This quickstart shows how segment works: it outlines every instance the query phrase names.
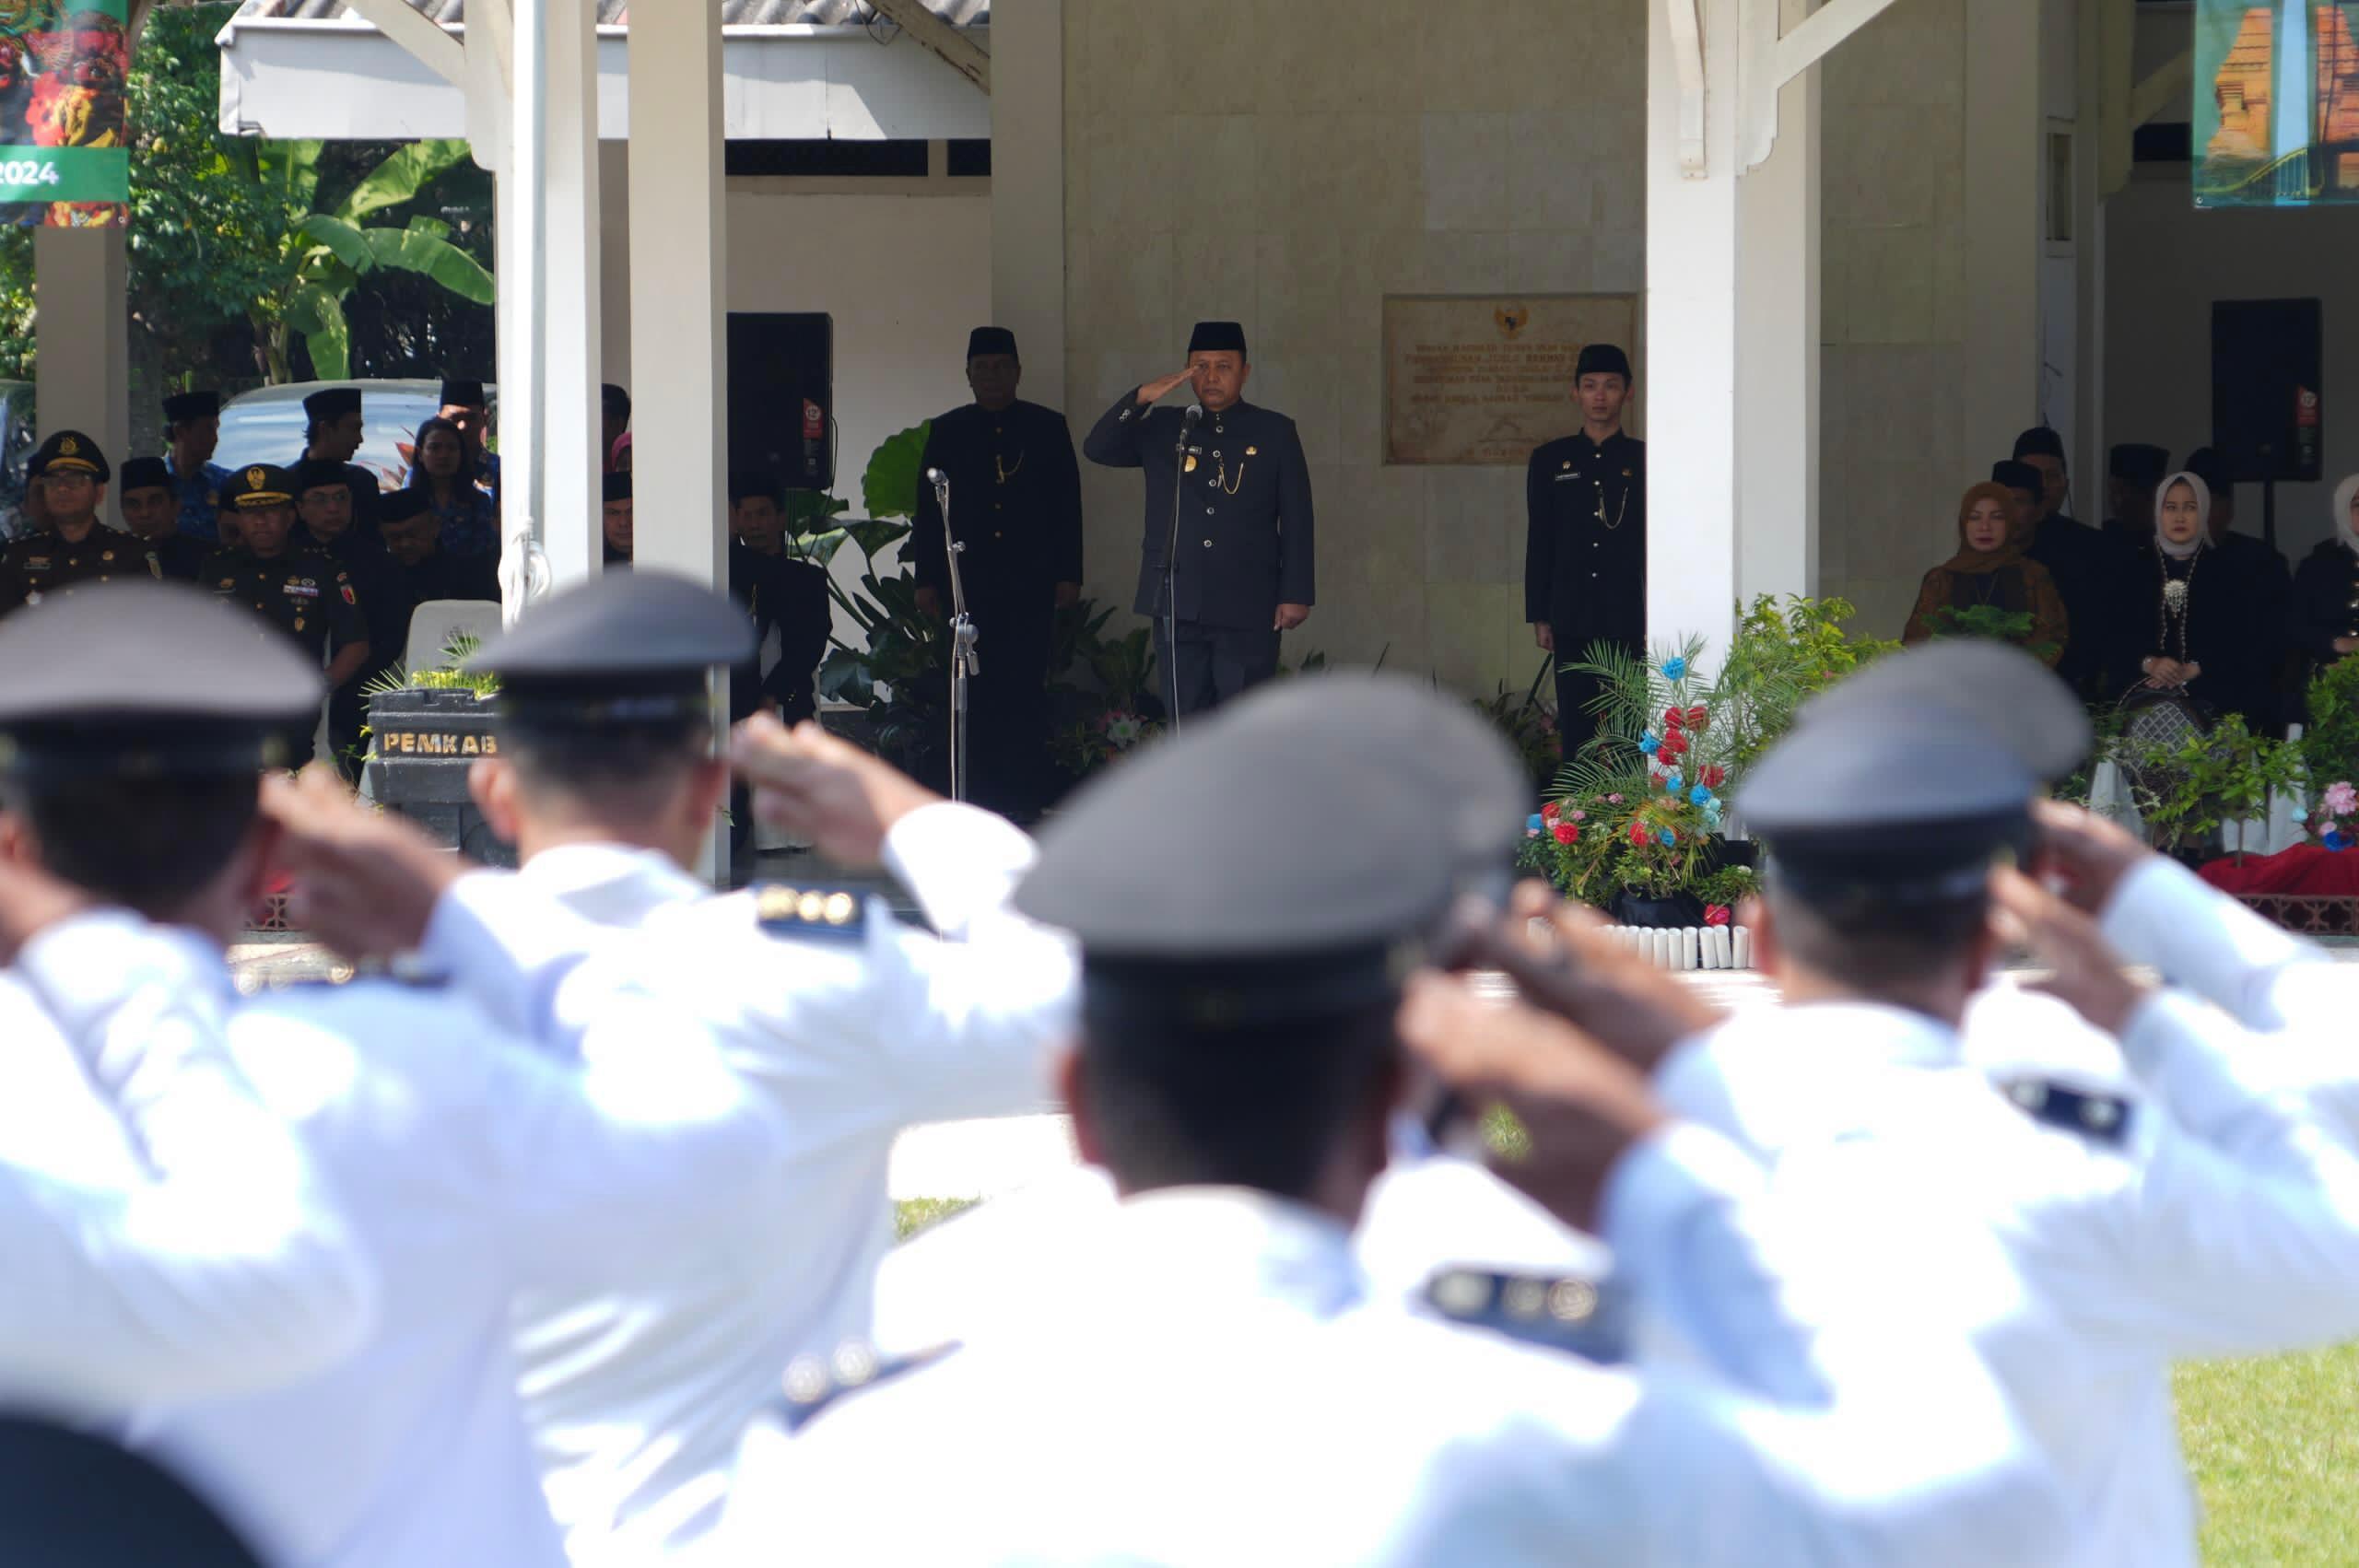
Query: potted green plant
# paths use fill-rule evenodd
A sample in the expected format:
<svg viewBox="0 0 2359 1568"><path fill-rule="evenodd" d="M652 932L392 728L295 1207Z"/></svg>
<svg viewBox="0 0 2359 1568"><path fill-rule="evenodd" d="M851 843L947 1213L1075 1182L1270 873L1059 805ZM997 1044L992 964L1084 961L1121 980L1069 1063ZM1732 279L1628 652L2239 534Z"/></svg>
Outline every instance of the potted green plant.
<svg viewBox="0 0 2359 1568"><path fill-rule="evenodd" d="M2301 758L2296 745L2252 735L2240 715L2224 716L2207 734L2192 735L2177 743L2148 746L2130 759L2143 783L2142 814L2156 848L2187 861L2206 859L2223 823L2244 821L2266 813L2273 792L2292 788L2301 777Z"/></svg>

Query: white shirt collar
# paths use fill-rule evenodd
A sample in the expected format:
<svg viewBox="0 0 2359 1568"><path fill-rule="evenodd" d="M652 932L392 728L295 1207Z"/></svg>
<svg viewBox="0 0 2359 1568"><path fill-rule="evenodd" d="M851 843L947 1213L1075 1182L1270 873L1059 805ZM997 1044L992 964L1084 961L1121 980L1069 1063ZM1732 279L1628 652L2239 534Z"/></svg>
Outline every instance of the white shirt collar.
<svg viewBox="0 0 2359 1568"><path fill-rule="evenodd" d="M1189 1187L1154 1190L1121 1200L1106 1236L1104 1277L1125 1295L1137 1294L1160 1308L1175 1302L1216 1302L1246 1298L1286 1303L1310 1314L1325 1316L1366 1298L1366 1284L1353 1255L1349 1229L1332 1214L1262 1192L1240 1188Z"/></svg>
<svg viewBox="0 0 2359 1568"><path fill-rule="evenodd" d="M537 890L558 900L584 918L609 926L634 926L659 907L709 895L711 890L659 851L610 843L560 845L538 854L520 870L519 875Z"/></svg>

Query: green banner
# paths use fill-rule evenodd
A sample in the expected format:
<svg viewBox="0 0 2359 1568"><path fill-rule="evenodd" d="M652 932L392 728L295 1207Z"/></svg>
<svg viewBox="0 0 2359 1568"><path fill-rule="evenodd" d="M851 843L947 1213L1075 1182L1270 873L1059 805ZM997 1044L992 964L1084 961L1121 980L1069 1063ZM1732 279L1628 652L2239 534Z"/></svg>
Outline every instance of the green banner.
<svg viewBox="0 0 2359 1568"><path fill-rule="evenodd" d="M2194 90L2191 122L2194 198L2201 207L2359 203L2359 5L2313 0L2198 0L2193 55Z"/></svg>
<svg viewBox="0 0 2359 1568"><path fill-rule="evenodd" d="M65 227L102 226L125 222L128 194L128 138L124 93L128 59L126 0L0 0L0 222Z"/></svg>

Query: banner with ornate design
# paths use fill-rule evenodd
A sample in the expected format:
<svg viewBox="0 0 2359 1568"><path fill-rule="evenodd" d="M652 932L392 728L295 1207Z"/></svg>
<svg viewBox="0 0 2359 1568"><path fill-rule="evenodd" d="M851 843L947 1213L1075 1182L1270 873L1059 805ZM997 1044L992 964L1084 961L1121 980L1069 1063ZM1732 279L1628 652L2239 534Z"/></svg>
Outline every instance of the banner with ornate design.
<svg viewBox="0 0 2359 1568"><path fill-rule="evenodd" d="M128 55L126 0L0 0L0 220L21 225L98 227L127 221L128 155L124 94Z"/></svg>

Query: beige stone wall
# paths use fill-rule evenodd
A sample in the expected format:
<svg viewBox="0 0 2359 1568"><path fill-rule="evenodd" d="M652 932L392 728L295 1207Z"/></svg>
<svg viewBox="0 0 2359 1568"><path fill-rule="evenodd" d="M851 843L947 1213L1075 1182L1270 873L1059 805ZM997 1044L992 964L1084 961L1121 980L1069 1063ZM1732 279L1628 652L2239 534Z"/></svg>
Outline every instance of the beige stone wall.
<svg viewBox="0 0 2359 1568"><path fill-rule="evenodd" d="M1391 0L1066 0L1067 386L1076 440L1118 393L1181 364L1189 325L1200 317L1240 319L1254 348L1250 397L1299 421L1319 502L1319 603L1309 626L1287 637L1287 661L1320 649L1333 660L1435 674L1470 693L1530 681L1541 661L1523 621L1521 469L1388 468L1381 464L1380 299L1388 293L1642 291L1646 0L1502 0L1473 9ZM1084 463L1090 594L1128 608L1144 534L1140 477Z"/></svg>
<svg viewBox="0 0 2359 1568"><path fill-rule="evenodd" d="M1925 570L1954 552L1956 497L2000 453L1977 455L1971 474L1964 439L1966 316L1965 263L1966 0L1906 0L1833 53L1824 67L1822 385L1821 592L1850 598L1860 610L1856 630L1897 638Z"/></svg>

